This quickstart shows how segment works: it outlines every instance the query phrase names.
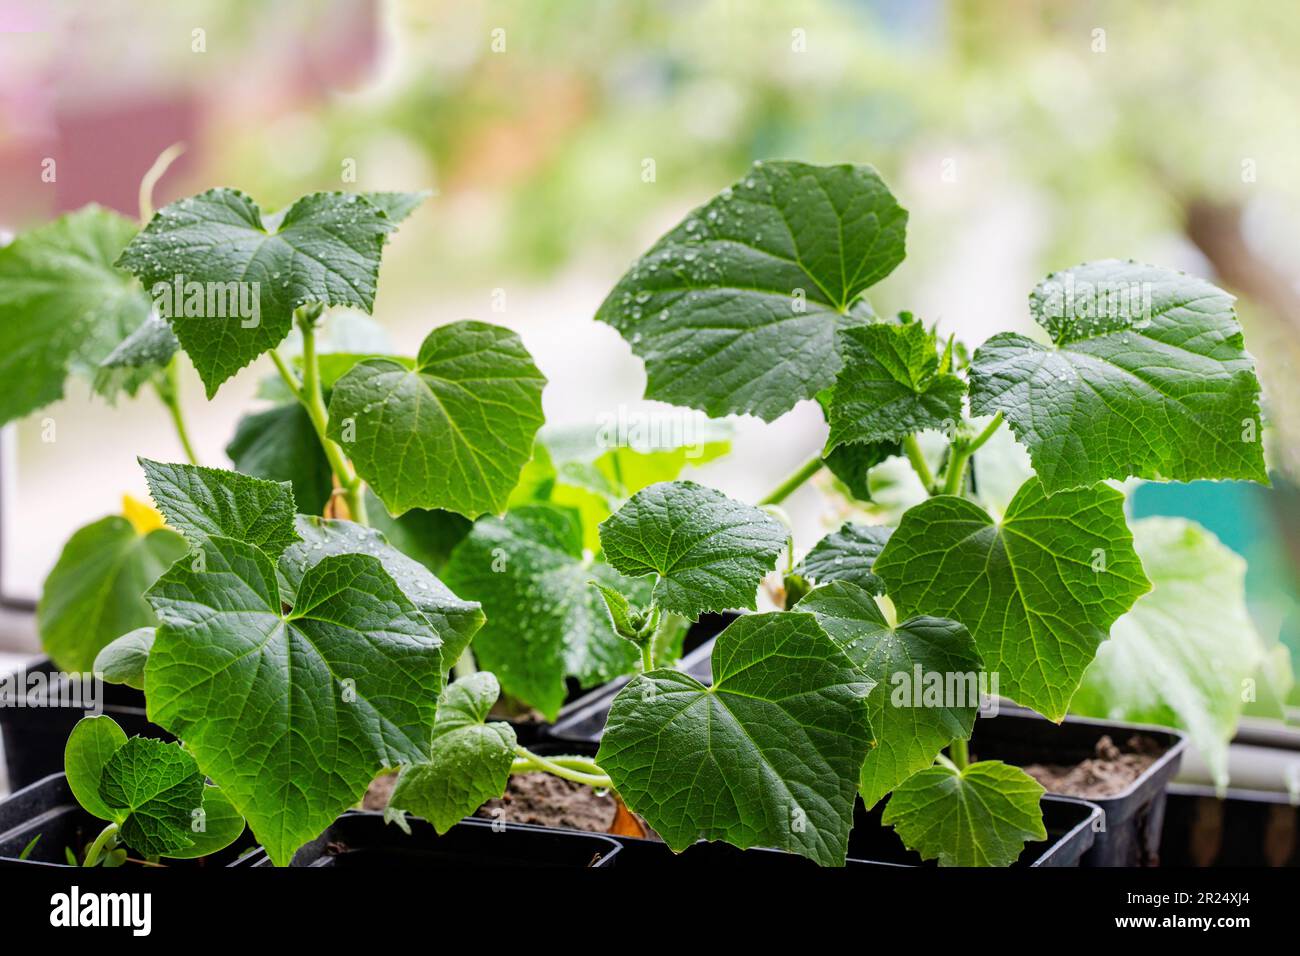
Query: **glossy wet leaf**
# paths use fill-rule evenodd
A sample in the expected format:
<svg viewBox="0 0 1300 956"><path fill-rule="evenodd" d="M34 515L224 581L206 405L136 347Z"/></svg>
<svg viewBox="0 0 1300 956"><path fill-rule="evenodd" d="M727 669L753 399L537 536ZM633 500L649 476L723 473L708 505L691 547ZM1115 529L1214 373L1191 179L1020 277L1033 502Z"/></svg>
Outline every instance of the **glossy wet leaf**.
<svg viewBox="0 0 1300 956"><path fill-rule="evenodd" d="M891 628L868 591L847 581L836 581L811 591L795 608L815 614L820 624L875 685L868 697L869 719L877 742L862 765L859 786L865 804L870 808L911 775L932 765L935 756L955 738L969 738L979 706L981 658L967 629L956 622L932 617L913 617Z"/></svg>
<svg viewBox="0 0 1300 956"><path fill-rule="evenodd" d="M142 595L171 564L185 555L187 548L181 536L168 529L160 529L141 536L126 518L110 515L78 530L68 541L45 583L37 609L37 626L44 649L62 671L90 671L100 650L127 631L155 624L155 615Z"/></svg>
<svg viewBox="0 0 1300 956"><path fill-rule="evenodd" d="M634 577L655 574L654 599L661 608L694 620L704 611L721 611L734 608L756 608L756 590L763 576L773 569L777 556L787 543L787 529L763 511L729 498L719 491L688 481L655 484L635 494L620 510L600 525L600 537L605 559L619 572Z"/></svg>
<svg viewBox="0 0 1300 956"><path fill-rule="evenodd" d="M172 203L160 210L123 252L117 264L139 277L146 289L154 290L157 283L200 283L204 300L192 309L183 288L180 307L165 315L212 397L220 385L260 355L279 344L290 331L294 309L306 303L355 307L368 312L373 308L382 248L395 223L382 209L354 193L315 193L300 198L268 225L255 201L240 191L221 187Z"/></svg>
<svg viewBox="0 0 1300 956"><path fill-rule="evenodd" d="M893 531L889 526L846 522L837 530L825 536L811 549L797 567L800 573L822 585L837 580L856 584L874 594L884 594L884 582L871 570Z"/></svg>
<svg viewBox="0 0 1300 956"><path fill-rule="evenodd" d="M1037 478L1021 487L999 523L972 502L951 496L934 497L908 510L872 569L884 580L901 616L927 614L959 621L969 629L990 672L998 673L1000 692L1056 721L1063 717L1084 673L1113 624L1149 587L1124 517L1122 493L1103 485L1066 491L1047 497Z"/></svg>
<svg viewBox="0 0 1300 956"><path fill-rule="evenodd" d="M623 799L677 852L700 840L723 840L738 847L767 846L798 853L826 866L844 864L859 772L872 739L864 701L871 684L811 614L782 612L741 616L719 635L712 654L713 686L707 686L676 670L658 669L635 677L615 698L597 757Z"/></svg>
<svg viewBox="0 0 1300 956"><path fill-rule="evenodd" d="M639 659L635 647L615 634L600 595L588 582L597 579L641 604L649 601L650 582L629 579L602 562L584 558L581 529L575 512L546 505L531 505L512 510L501 518L482 518L453 554L444 571L444 579L459 595L481 602L488 620L472 645L479 664L497 676L504 691L554 719L566 696L565 677L574 676L584 687L602 683L634 670Z"/></svg>
<svg viewBox="0 0 1300 956"><path fill-rule="evenodd" d="M870 318L861 293L889 274L903 259L907 216L873 168L853 165L817 166L794 162L757 163L743 179L691 213L638 260L601 305L596 318L615 327L647 365L646 397L703 410L713 417L746 412L770 421L832 384L841 365L836 338L838 330Z"/></svg>
<svg viewBox="0 0 1300 956"><path fill-rule="evenodd" d="M905 844L925 860L938 859L940 866L1008 866L1019 858L1026 842L1047 839L1039 801L1046 790L1020 769L993 760L969 764L963 771L939 765L914 775L895 790L885 809L882 822L895 828Z"/></svg>
<svg viewBox="0 0 1300 956"><path fill-rule="evenodd" d="M487 722L488 713L500 694L498 682L490 672L479 672L449 684L440 701L429 760L405 767L393 791L389 806L411 812L429 821L438 833L445 832L488 800L500 796L505 791L514 757L515 732L507 722Z"/></svg>
<svg viewBox="0 0 1300 956"><path fill-rule="evenodd" d="M195 546L208 536L228 537L257 546L273 558L298 537L294 529L295 503L289 483L268 481L226 470L183 464L163 463L141 458L151 496L171 526L179 530Z"/></svg>
<svg viewBox="0 0 1300 956"><path fill-rule="evenodd" d="M1106 479L1137 477L1184 481L1202 478L1245 478L1267 482L1258 404L1260 386L1233 307L1233 297L1204 281L1177 271L1115 260L1088 263L1048 276L1030 296L1031 313L1052 339L1045 345L1013 332L996 335L977 350L971 369L971 408L976 415L1002 411L1019 441L1028 447L1035 470L1049 493Z"/></svg>
<svg viewBox="0 0 1300 956"><path fill-rule="evenodd" d="M201 540L202 571L191 561L179 562L148 593L161 621L145 677L149 718L183 739L201 766L248 821L275 864L286 864L294 852L361 797L371 780L383 770L425 757L442 676L441 645L421 611L403 593L373 554L332 554L305 568L290 597L279 583L276 566L264 552L246 542L212 535ZM288 580L295 568L280 572Z"/></svg>
<svg viewBox="0 0 1300 956"><path fill-rule="evenodd" d="M0 327L5 328L5 347L0 357L0 378L6 385L0 393L0 423L17 419L64 396L64 379L73 371L90 373L149 316L148 297L130 276L114 268L113 263L136 231L136 225L118 214L92 205L17 236L11 243L0 248Z"/></svg>
<svg viewBox="0 0 1300 956"><path fill-rule="evenodd" d="M180 347L179 343L167 322L151 314L99 362L94 378L94 390L112 401L122 390L131 396L158 371L165 368Z"/></svg>
<svg viewBox="0 0 1300 956"><path fill-rule="evenodd" d="M286 591L293 593L307 570L327 556L362 553L374 556L410 602L420 610L441 641L444 664L448 670L453 666L484 622L483 610L477 602L462 599L426 567L393 547L381 532L349 521L299 515L296 520L296 530L300 540L286 550L279 563Z"/></svg>
<svg viewBox="0 0 1300 956"><path fill-rule="evenodd" d="M334 385L330 401L330 436L342 444L361 475L393 514L399 515L412 508L445 509L471 517L503 511L524 466L531 458L534 436L543 421L541 394L546 381L515 332L485 323L465 321L437 328L424 340L414 369L391 358L371 358L358 363Z"/></svg>

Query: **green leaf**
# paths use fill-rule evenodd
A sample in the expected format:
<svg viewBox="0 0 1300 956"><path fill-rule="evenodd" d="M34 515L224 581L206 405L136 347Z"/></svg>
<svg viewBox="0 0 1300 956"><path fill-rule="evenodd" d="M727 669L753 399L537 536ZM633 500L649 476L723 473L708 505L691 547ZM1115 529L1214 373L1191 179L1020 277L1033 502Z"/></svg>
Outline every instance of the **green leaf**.
<svg viewBox="0 0 1300 956"><path fill-rule="evenodd" d="M474 517L486 512L501 513L531 454L534 436L543 421L541 394L546 381L515 332L485 323L465 321L434 329L424 341L414 369L386 357L359 362L334 387L330 403L329 436L342 443L359 472L394 515L415 508L441 508Z"/></svg>
<svg viewBox="0 0 1300 956"><path fill-rule="evenodd" d="M309 416L301 404L295 401L241 417L235 433L225 450L237 470L252 477L291 484L296 507L305 513L322 514L331 496L333 485L331 470Z"/></svg>
<svg viewBox="0 0 1300 956"><path fill-rule="evenodd" d="M198 544L203 560L178 562L148 593L161 621L145 677L149 718L184 740L205 774L213 778L250 825L276 865L287 863L294 851L357 801L378 772L425 758L442 678L440 643L420 610L407 599L376 557L366 554L331 554L308 566L295 581L297 565L280 570L293 589L292 602L277 580L277 569L265 552L246 542L211 535Z"/></svg>
<svg viewBox="0 0 1300 956"><path fill-rule="evenodd" d="M653 598L661 608L695 620L702 612L756 607L756 590L763 576L774 568L776 558L787 542L787 530L762 510L733 500L718 491L687 481L655 484L637 493L615 514L600 525L600 537L606 560L617 570L631 577L657 573Z"/></svg>
<svg viewBox="0 0 1300 956"><path fill-rule="evenodd" d="M852 497L865 502L873 501L869 478L871 469L892 457L903 453L900 444L895 441L880 442L854 442L842 444L824 454L823 461L828 470L843 483Z"/></svg>
<svg viewBox="0 0 1300 956"><path fill-rule="evenodd" d="M394 223L399 223L408 217L423 201L431 196L432 192L428 190L414 192L364 192L359 194L373 205L383 210Z"/></svg>
<svg viewBox="0 0 1300 956"><path fill-rule="evenodd" d="M64 380L70 371L91 371L148 317L150 302L133 279L112 265L137 228L128 219L96 206L89 206L22 234L0 249L0 326L6 330L5 348L0 358L0 379L6 383L0 395L0 423L9 422L62 397Z"/></svg>
<svg viewBox="0 0 1300 956"><path fill-rule="evenodd" d="M934 497L907 511L872 570L884 579L900 615L927 614L959 621L971 631L989 672L998 676L998 691L1058 722L1066 713L1069 702L1110 627L1149 587L1125 521L1122 494L1104 485L1066 491L1047 497L1038 478L1022 485L999 524L977 505L953 496Z"/></svg>
<svg viewBox="0 0 1300 956"><path fill-rule="evenodd" d="M187 548L180 535L162 528L141 536L126 518L110 515L78 530L68 541L45 583L37 609L37 627L45 650L61 670L82 672L92 670L97 653L117 637L136 628L153 625L157 619L142 595L171 564L185 555Z"/></svg>
<svg viewBox="0 0 1300 956"><path fill-rule="evenodd" d="M875 560L880 554L893 531L891 527L847 522L837 530L827 535L812 548L797 567L798 572L820 584L836 581L846 581L856 584L874 594L884 594L884 583L872 570Z"/></svg>
<svg viewBox="0 0 1300 956"><path fill-rule="evenodd" d="M176 527L195 547L207 536L229 537L259 547L273 559L298 537L294 529L295 504L290 484L268 481L225 470L184 464L168 464L140 458L152 498L171 526Z"/></svg>
<svg viewBox="0 0 1300 956"><path fill-rule="evenodd" d="M610 619L610 623L616 634L629 640L639 639L642 623L639 611L633 607L626 597L619 591L597 581L590 582L600 595Z"/></svg>
<svg viewBox="0 0 1300 956"><path fill-rule="evenodd" d="M836 640L874 686L868 698L868 716L877 741L862 766L859 787L865 804L870 808L911 775L930 766L938 753L954 739L969 738L979 706L979 679L983 662L967 629L954 621L931 617L914 617L890 628L869 592L847 581L834 581L807 594L795 609L813 613L827 634ZM939 680L937 692L929 682Z"/></svg>
<svg viewBox="0 0 1300 956"><path fill-rule="evenodd" d="M104 770L110 759L127 741L127 735L113 719L106 715L82 717L74 727L65 745L64 764L69 787L82 808L93 816L106 821L121 822L125 815L119 811L110 808L100 795L100 787Z"/></svg>
<svg viewBox="0 0 1300 956"><path fill-rule="evenodd" d="M100 674L106 682L125 685L140 690L144 690L144 677L148 656L155 639L155 627L139 627L115 639L100 650L94 661L93 671Z"/></svg>
<svg viewBox="0 0 1300 956"><path fill-rule="evenodd" d="M1218 786L1227 786L1227 749L1243 709L1242 688L1255 675L1265 651L1247 610L1245 588L1246 563L1198 524L1177 518L1152 517L1133 522L1134 544L1153 588L1113 625L1111 639L1101 647L1070 707L1072 713L1184 728L1208 764Z"/></svg>
<svg viewBox="0 0 1300 956"><path fill-rule="evenodd" d="M148 381L152 375L166 366L179 348L179 343L167 322L151 314L99 363L94 379L95 391L112 401L121 390L134 397L142 384Z"/></svg>
<svg viewBox="0 0 1300 956"><path fill-rule="evenodd" d="M1053 340L1047 346L1010 332L994 336L977 351L971 369L971 409L976 415L1002 411L1019 440L1028 447L1037 473L1048 492L1131 476L1172 480L1207 478L1247 478L1267 483L1258 408L1259 384L1233 308L1233 297L1202 280L1175 271L1114 260L1085 264L1047 277L1030 296L1031 312Z"/></svg>
<svg viewBox="0 0 1300 956"><path fill-rule="evenodd" d="M846 443L873 443L897 441L919 430L948 428L961 421L965 384L956 374L940 373L935 337L916 321L903 324L881 323L840 330L842 367L828 402L829 436L826 449L832 450Z"/></svg>
<svg viewBox="0 0 1300 956"><path fill-rule="evenodd" d="M308 303L357 307L369 313L373 306L383 243L396 224L383 210L356 194L316 193L299 198L269 229L256 203L238 191L221 187L164 206L123 252L117 264L139 277L159 302L178 298L171 309L159 309L192 360L211 399L220 385L258 356L279 344L291 329L293 309ZM172 296L177 276L183 284L201 283L204 302L190 301L188 290Z"/></svg>
<svg viewBox="0 0 1300 956"><path fill-rule="evenodd" d="M380 532L349 521L300 516L296 519L296 531L300 539L285 551L280 563L286 589L292 593L309 568L327 556L360 553L373 555L411 603L418 607L441 641L444 665L448 669L454 665L484 622L483 610L477 602L462 600L426 567L393 547Z"/></svg>
<svg viewBox="0 0 1300 956"><path fill-rule="evenodd" d="M501 518L482 518L453 554L444 571L445 580L457 593L482 603L488 621L472 645L480 665L496 674L505 692L533 706L553 721L566 696L565 677L573 676L586 688L635 670L639 659L636 649L614 632L601 597L587 582L596 579L643 605L650 600L650 583L626 578L602 562L584 559L581 530L575 512L541 504L516 508Z"/></svg>
<svg viewBox="0 0 1300 956"><path fill-rule="evenodd" d="M202 816L191 820L189 835L192 842L190 846L168 853L169 857L175 859L195 859L213 854L235 842L243 834L246 824L244 818L220 789L212 785L205 785L202 792Z"/></svg>
<svg viewBox="0 0 1300 956"><path fill-rule="evenodd" d="M441 835L488 800L504 793L510 774L516 743L515 731L505 722L487 722L487 715L501 693L496 678L489 672L479 672L450 684L440 699L429 761L405 767L391 795L390 806L411 812L429 821Z"/></svg>
<svg viewBox="0 0 1300 956"><path fill-rule="evenodd" d="M1020 856L1026 842L1047 839L1039 801L1045 789L1021 770L994 760L969 764L963 771L939 765L915 774L894 791L881 822L894 827L905 844L919 853L924 860L938 859L940 866L1009 866Z"/></svg>
<svg viewBox="0 0 1300 956"><path fill-rule="evenodd" d="M782 612L741 616L718 636L712 655L714 683L710 688L679 671L659 669L635 677L614 699L597 759L629 807L644 817L673 850L681 851L699 839L722 840L742 848L764 845L797 853L824 865L844 864L859 772L872 738L864 699L870 685L837 644L824 633L811 614Z"/></svg>
<svg viewBox="0 0 1300 956"><path fill-rule="evenodd" d="M469 533L473 522L461 515L443 510L412 509L397 518L390 516L382 503L367 489L368 509L371 525L385 535L391 545L422 564L435 574L440 573L454 549Z"/></svg>
<svg viewBox="0 0 1300 956"><path fill-rule="evenodd" d="M837 351L837 330L866 321L871 315L860 296L902 262L907 216L873 168L865 166L815 166L792 162L757 163L746 177L694 212L657 242L623 277L598 310L597 319L615 327L647 363L646 397L700 409L714 417L745 412L770 421L832 384L842 363Z"/></svg>
<svg viewBox="0 0 1300 956"><path fill-rule="evenodd" d="M133 736L126 740L109 758L104 766L98 793L104 805L119 815L121 840L146 857L169 855L193 845L191 823L195 811L202 809L204 781L195 760L178 744Z"/></svg>

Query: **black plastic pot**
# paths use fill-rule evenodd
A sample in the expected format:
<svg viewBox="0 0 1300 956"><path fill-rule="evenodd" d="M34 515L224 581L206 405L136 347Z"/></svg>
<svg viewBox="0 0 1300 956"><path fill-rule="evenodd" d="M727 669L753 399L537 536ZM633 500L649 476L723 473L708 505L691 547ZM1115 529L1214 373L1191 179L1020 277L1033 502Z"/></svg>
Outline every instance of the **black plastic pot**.
<svg viewBox="0 0 1300 956"><path fill-rule="evenodd" d="M631 678L623 677L607 683L563 707L555 724L550 727L546 736L562 740L582 742L595 742L599 740L614 697ZM680 663L680 669L702 681L709 681L711 672L710 659L715 639L739 614L732 612L717 614L704 614L689 630L683 642L683 656Z"/></svg>
<svg viewBox="0 0 1300 956"><path fill-rule="evenodd" d="M39 672L45 674L49 691L21 707L12 705L0 706L0 729L10 789L15 791L52 774L62 772L66 741L76 723L92 711L76 706L59 705L57 701L71 699L59 691L68 685L64 676L47 657L34 662L23 670L28 675ZM144 693L122 685L101 683L101 711L115 720L127 734L170 740L174 738L161 728L149 722L146 715Z"/></svg>
<svg viewBox="0 0 1300 956"><path fill-rule="evenodd" d="M396 866L447 868L502 867L604 867L612 865L621 848L617 841L601 835L468 818L440 836L427 821L409 816L410 836L394 824L385 824L382 812L350 811L336 820L320 837L298 850L290 865L298 867L390 868ZM265 856L254 865L270 865Z"/></svg>
<svg viewBox="0 0 1300 956"><path fill-rule="evenodd" d="M66 861L65 849L70 848L80 857L106 824L84 811L73 797L64 774L57 772L0 800L0 867L60 867L72 869ZM240 839L230 846L210 856L195 860L169 860L164 863L170 867L222 867L252 865L258 855L256 842L247 827ZM37 834L39 838L26 860L17 859Z"/></svg>
<svg viewBox="0 0 1300 956"><path fill-rule="evenodd" d="M1111 797L1087 797L1088 801L1101 809L1103 818L1094 842L1079 864L1086 867L1113 866L1129 867L1158 865L1160 860L1160 837L1166 802L1166 788L1179 767L1186 744L1184 736L1169 728L1068 717L1059 725L1030 712L1017 708L977 719L970 745L972 759L994 759L1021 766L1036 764L1070 765L1091 757L1101 736L1109 736L1119 745L1136 733L1149 738L1164 749L1160 757L1124 791Z"/></svg>
<svg viewBox="0 0 1300 956"><path fill-rule="evenodd" d="M1015 867L1076 867L1092 846L1102 819L1102 811L1089 801L1047 794L1041 802L1048 839L1027 844ZM699 843L676 855L659 840L613 836L624 848L615 865L650 866L685 865L705 867L774 866L815 867L815 863L785 851L755 848L744 851L721 842ZM856 801L853 828L849 837L847 866L925 866L918 854L906 848L894 830L881 822L885 801L869 811L860 798ZM538 744L533 750L544 756L567 754L594 756L598 745L589 742L552 740ZM553 832L571 834L583 832L556 828Z"/></svg>
<svg viewBox="0 0 1300 956"><path fill-rule="evenodd" d="M1221 799L1211 787L1177 784L1170 784L1160 845L1161 865L1176 867L1300 867L1300 807L1292 804L1287 794L1261 791L1228 790Z"/></svg>

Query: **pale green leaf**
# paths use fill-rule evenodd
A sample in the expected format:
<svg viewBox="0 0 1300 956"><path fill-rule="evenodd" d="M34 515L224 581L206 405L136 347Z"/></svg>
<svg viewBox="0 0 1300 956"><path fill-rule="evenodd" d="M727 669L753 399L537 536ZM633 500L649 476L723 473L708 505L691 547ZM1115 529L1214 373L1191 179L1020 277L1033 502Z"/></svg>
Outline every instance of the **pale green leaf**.
<svg viewBox="0 0 1300 956"><path fill-rule="evenodd" d="M415 508L440 508L475 517L486 512L501 513L531 454L534 436L543 421L541 394L546 381L515 332L485 323L464 321L435 329L424 341L414 369L389 358L371 358L357 364L335 384L330 401L330 436L343 444L359 472L394 515Z"/></svg>
<svg viewBox="0 0 1300 956"><path fill-rule="evenodd" d="M78 530L68 541L45 583L37 609L37 626L44 649L60 669L79 672L92 670L97 653L114 639L136 628L154 625L156 619L143 594L171 564L185 555L187 548L181 537L169 529L157 529L141 536L126 518L111 515Z"/></svg>
<svg viewBox="0 0 1300 956"><path fill-rule="evenodd" d="M91 815L105 821L121 822L126 814L108 806L100 795L100 786L108 760L127 742L127 735L111 716L104 715L82 717L74 727L65 745L64 768L69 787L80 805Z"/></svg>
<svg viewBox="0 0 1300 956"><path fill-rule="evenodd" d="M155 637L155 627L139 627L115 639L100 650L94 661L93 670L109 683L125 685L143 691L145 668Z"/></svg>

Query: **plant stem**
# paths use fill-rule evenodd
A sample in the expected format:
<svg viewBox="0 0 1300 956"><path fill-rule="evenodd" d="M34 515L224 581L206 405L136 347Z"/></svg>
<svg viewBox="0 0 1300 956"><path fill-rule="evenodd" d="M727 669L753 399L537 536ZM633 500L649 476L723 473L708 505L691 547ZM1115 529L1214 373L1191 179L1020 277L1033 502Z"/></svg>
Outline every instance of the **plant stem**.
<svg viewBox="0 0 1300 956"><path fill-rule="evenodd" d="M954 443L951 450L945 476L943 494L954 495L961 494L966 463L973 454L989 440L1002 421L1002 414L1000 410L982 431L974 439L960 444Z"/></svg>
<svg viewBox="0 0 1300 956"><path fill-rule="evenodd" d="M153 216L154 210L152 198L154 187L174 162L185 150L184 143L177 142L168 147L159 154L150 168L141 179L138 192L138 203L140 222L142 226L146 225Z"/></svg>
<svg viewBox="0 0 1300 956"><path fill-rule="evenodd" d="M192 465L199 465L198 459L190 439L179 396L180 386L178 358L174 355L164 370L162 381L155 379L155 389L160 399L168 410L178 438L188 461Z"/></svg>
<svg viewBox="0 0 1300 956"><path fill-rule="evenodd" d="M903 448L912 467L928 494L934 494L934 479L917 440L915 434L909 434L903 441Z"/></svg>
<svg viewBox="0 0 1300 956"><path fill-rule="evenodd" d="M314 320L308 318L301 308L295 312L295 319L302 334L303 350L303 375L300 383L283 358L273 349L270 354L281 376L306 410L333 473L345 497L351 520L362 525L369 525L362 480L354 471L341 447L328 436L328 413L324 401L316 349Z"/></svg>
<svg viewBox="0 0 1300 956"><path fill-rule="evenodd" d="M114 822L109 824L101 831L87 851L82 864L83 867L92 867L96 865L105 849L111 849L111 844L115 842L119 829L118 824Z"/></svg>
<svg viewBox="0 0 1300 956"><path fill-rule="evenodd" d="M966 739L962 738L957 738L952 741L949 748L949 754L952 761L958 770L963 770L967 767L969 760L968 744Z"/></svg>
<svg viewBox="0 0 1300 956"><path fill-rule="evenodd" d="M511 773L529 772L541 770L571 781L587 785L597 789L612 789L612 783L607 775L591 760L576 756L557 757L549 759L533 753L522 746L516 746L515 753L518 755L511 768ZM574 769L581 766L587 770Z"/></svg>
<svg viewBox="0 0 1300 956"><path fill-rule="evenodd" d="M456 679L460 679L474 674L478 671L476 660L470 647L466 647L458 659L453 667L453 673Z"/></svg>
<svg viewBox="0 0 1300 956"><path fill-rule="evenodd" d="M825 463L819 453L808 461L759 502L760 505L775 505L780 503L821 469Z"/></svg>

